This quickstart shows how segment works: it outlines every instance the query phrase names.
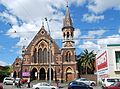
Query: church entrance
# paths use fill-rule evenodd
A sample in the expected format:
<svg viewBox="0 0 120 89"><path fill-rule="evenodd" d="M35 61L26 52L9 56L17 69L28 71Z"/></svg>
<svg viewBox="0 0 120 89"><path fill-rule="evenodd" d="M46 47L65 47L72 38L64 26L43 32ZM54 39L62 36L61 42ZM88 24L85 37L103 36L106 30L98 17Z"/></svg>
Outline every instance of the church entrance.
<svg viewBox="0 0 120 89"><path fill-rule="evenodd" d="M73 80L73 78L72 69L70 68L69 67L66 71L66 82L69 82Z"/></svg>
<svg viewBox="0 0 120 89"><path fill-rule="evenodd" d="M32 80L36 80L38 75L37 74L37 69L35 68L33 68L31 72L31 78Z"/></svg>
<svg viewBox="0 0 120 89"><path fill-rule="evenodd" d="M51 80L53 80L53 69L51 67ZM48 68L47 75L47 80L49 80L49 70Z"/></svg>
<svg viewBox="0 0 120 89"><path fill-rule="evenodd" d="M40 79L41 80L45 80L46 79L46 75L45 70L46 69L42 68L41 67L39 75Z"/></svg>

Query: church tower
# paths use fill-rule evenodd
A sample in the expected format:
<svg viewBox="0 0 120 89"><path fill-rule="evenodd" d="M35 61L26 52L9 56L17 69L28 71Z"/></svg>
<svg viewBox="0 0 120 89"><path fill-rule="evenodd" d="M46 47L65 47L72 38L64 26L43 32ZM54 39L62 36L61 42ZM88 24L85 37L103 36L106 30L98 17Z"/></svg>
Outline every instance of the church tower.
<svg viewBox="0 0 120 89"><path fill-rule="evenodd" d="M72 20L70 14L68 4L66 7L66 13L65 17L63 21L62 34L63 34L62 47L61 51L62 61L62 71L63 69L62 74L63 75L61 79L63 79L63 82L65 78L66 82L69 81L70 81L77 77L76 64L76 54L75 50L73 36L74 38L74 28L72 24Z"/></svg>
<svg viewBox="0 0 120 89"><path fill-rule="evenodd" d="M63 36L63 47L66 47L64 48L69 47L74 47L74 43L73 39L74 33L74 29L72 25L72 20L71 19L69 9L67 4L66 9L66 15L63 22L63 26L62 30Z"/></svg>

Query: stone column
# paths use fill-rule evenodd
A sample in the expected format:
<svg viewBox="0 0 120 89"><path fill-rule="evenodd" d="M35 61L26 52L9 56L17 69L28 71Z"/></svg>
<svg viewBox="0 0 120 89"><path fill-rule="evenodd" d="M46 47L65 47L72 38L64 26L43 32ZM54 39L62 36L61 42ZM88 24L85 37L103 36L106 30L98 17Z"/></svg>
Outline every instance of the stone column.
<svg viewBox="0 0 120 89"><path fill-rule="evenodd" d="M39 70L37 75L38 79L39 81L40 79L39 72L40 74Z"/></svg>
<svg viewBox="0 0 120 89"><path fill-rule="evenodd" d="M47 71L45 72L46 74L46 78L45 79L47 82Z"/></svg>

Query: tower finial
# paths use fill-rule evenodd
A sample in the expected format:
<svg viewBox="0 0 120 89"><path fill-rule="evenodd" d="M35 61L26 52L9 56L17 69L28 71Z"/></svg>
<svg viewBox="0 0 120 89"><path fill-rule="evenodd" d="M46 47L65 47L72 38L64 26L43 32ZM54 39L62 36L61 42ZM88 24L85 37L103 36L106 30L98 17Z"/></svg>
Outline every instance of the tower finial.
<svg viewBox="0 0 120 89"><path fill-rule="evenodd" d="M42 27L44 27L44 19L42 19Z"/></svg>
<svg viewBox="0 0 120 89"><path fill-rule="evenodd" d="M68 0L66 0L66 7L68 7Z"/></svg>

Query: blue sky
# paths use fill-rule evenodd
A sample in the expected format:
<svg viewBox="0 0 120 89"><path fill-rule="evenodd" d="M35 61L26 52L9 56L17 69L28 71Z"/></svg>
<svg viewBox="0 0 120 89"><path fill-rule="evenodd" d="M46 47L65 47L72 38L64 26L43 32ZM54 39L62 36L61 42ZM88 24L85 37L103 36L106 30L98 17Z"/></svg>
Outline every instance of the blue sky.
<svg viewBox="0 0 120 89"><path fill-rule="evenodd" d="M62 34L61 30L63 23L63 19L65 15L66 4L66 0L0 0L0 65L3 65L12 64L16 57L19 56L21 57L21 50L22 46L27 46L39 30L41 27L43 21L44 23L46 31L48 29L46 23L44 19L46 16L49 20L49 24L52 38L53 38L61 48L62 44L61 45ZM120 44L120 0L73 0L69 0L68 3L70 9L71 17L73 21L73 25L75 29L74 39L75 41L76 53L79 54L85 49L98 51L99 50L107 44Z"/></svg>

